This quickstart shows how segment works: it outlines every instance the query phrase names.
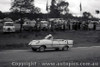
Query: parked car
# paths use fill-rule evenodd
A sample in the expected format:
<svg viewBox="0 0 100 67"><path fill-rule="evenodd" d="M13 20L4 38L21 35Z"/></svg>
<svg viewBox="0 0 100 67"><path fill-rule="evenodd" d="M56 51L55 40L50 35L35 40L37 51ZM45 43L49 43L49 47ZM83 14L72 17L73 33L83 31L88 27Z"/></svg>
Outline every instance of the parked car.
<svg viewBox="0 0 100 67"><path fill-rule="evenodd" d="M23 30L30 31L30 30L34 30L34 28L36 23L35 19L34 21L26 21L23 25Z"/></svg>
<svg viewBox="0 0 100 67"><path fill-rule="evenodd" d="M52 35L50 34L48 35L43 39L39 40L33 40L28 44L32 49L34 51L38 51L42 52L46 50L44 49L54 48L52 49L61 50L68 50L68 48L72 47L74 43L73 44L73 40L63 39L54 39Z"/></svg>
<svg viewBox="0 0 100 67"><path fill-rule="evenodd" d="M40 21L40 26L42 30L44 30L48 29L49 22L47 21Z"/></svg>
<svg viewBox="0 0 100 67"><path fill-rule="evenodd" d="M3 32L15 32L15 29L14 22L5 22L3 26Z"/></svg>

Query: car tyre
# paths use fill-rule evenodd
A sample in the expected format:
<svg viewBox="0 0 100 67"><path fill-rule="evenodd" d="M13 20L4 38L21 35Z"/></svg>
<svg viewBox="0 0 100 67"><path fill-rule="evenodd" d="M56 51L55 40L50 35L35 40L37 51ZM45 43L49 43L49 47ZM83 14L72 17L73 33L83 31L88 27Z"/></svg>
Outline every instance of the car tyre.
<svg viewBox="0 0 100 67"><path fill-rule="evenodd" d="M62 50L67 51L68 51L68 48L70 47L66 46L62 48Z"/></svg>
<svg viewBox="0 0 100 67"><path fill-rule="evenodd" d="M45 47L41 46L39 49L39 52L44 52L45 51Z"/></svg>
<svg viewBox="0 0 100 67"><path fill-rule="evenodd" d="M37 49L32 48L32 51L37 51Z"/></svg>

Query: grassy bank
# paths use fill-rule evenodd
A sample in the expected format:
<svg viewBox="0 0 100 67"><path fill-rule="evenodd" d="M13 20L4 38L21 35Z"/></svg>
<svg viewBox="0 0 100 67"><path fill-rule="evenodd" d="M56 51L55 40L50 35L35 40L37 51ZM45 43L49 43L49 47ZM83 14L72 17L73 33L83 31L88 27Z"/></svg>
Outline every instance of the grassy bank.
<svg viewBox="0 0 100 67"><path fill-rule="evenodd" d="M46 35L51 34L55 37L53 38L60 39L70 39L74 40L75 45L73 46L77 47L81 47L86 46L84 47L89 46L100 46L99 43L100 45L100 31L62 31L48 32L40 31L42 32L29 32L15 33L9 33L3 34L5 33L0 33L0 49L7 48L26 48L28 43L32 40L37 39L43 39Z"/></svg>

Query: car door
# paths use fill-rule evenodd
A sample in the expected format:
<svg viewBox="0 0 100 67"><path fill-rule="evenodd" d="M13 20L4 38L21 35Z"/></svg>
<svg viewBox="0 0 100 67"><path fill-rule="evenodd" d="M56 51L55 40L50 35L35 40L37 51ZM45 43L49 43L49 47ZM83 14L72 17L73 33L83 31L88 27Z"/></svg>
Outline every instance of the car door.
<svg viewBox="0 0 100 67"><path fill-rule="evenodd" d="M65 40L60 40L59 43L59 47L63 47L67 45L67 41Z"/></svg>
<svg viewBox="0 0 100 67"><path fill-rule="evenodd" d="M51 48L52 46L52 40L45 40L43 44L46 45L47 48Z"/></svg>
<svg viewBox="0 0 100 67"><path fill-rule="evenodd" d="M53 39L53 43L52 47L59 47L59 41L55 39L54 41Z"/></svg>

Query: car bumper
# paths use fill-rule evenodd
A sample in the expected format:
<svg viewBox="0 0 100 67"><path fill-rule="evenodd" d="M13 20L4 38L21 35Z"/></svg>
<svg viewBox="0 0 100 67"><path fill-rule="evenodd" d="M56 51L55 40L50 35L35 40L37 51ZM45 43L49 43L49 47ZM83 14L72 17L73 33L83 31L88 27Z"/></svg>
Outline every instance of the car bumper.
<svg viewBox="0 0 100 67"><path fill-rule="evenodd" d="M15 32L15 30L3 30L3 32Z"/></svg>
<svg viewBox="0 0 100 67"><path fill-rule="evenodd" d="M2 31L5 32L16 32L14 31Z"/></svg>

